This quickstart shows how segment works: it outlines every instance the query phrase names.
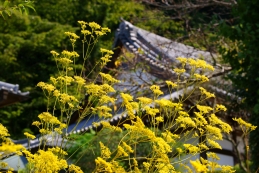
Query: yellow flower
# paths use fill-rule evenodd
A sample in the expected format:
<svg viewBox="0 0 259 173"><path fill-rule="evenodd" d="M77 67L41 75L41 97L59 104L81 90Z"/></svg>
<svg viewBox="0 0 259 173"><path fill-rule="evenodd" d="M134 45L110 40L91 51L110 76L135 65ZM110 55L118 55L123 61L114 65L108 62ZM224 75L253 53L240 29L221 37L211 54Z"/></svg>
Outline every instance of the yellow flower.
<svg viewBox="0 0 259 173"><path fill-rule="evenodd" d="M30 134L26 132L23 134L28 137L27 138L33 139L37 138L35 136Z"/></svg>
<svg viewBox="0 0 259 173"><path fill-rule="evenodd" d="M48 149L47 151L39 150L38 151L38 152L34 154L30 154L29 152L24 152L29 163L30 163L33 165L34 171L35 173L48 172L57 172L68 167L66 160L60 158L52 152L52 149Z"/></svg>
<svg viewBox="0 0 259 173"><path fill-rule="evenodd" d="M80 32L84 35L88 35L93 34L88 30L83 30Z"/></svg>
<svg viewBox="0 0 259 173"><path fill-rule="evenodd" d="M220 160L220 159L216 153L212 152L209 152L205 154L210 158L218 160Z"/></svg>
<svg viewBox="0 0 259 173"><path fill-rule="evenodd" d="M219 125L221 128L222 132L229 133L232 131L232 127L228 124L219 119L215 114L211 114L209 118L211 125Z"/></svg>
<svg viewBox="0 0 259 173"><path fill-rule="evenodd" d="M242 119L240 118L236 119L238 118L233 118L234 121L238 122L238 123L241 127L244 133L249 133L247 132L252 131L256 129L258 127L256 126L251 125L253 124L248 123Z"/></svg>
<svg viewBox="0 0 259 173"><path fill-rule="evenodd" d="M65 32L65 34L71 38L76 39L81 38L74 33L70 32L69 32Z"/></svg>
<svg viewBox="0 0 259 173"><path fill-rule="evenodd" d="M101 27L100 25L94 22L89 22L88 24L93 30L98 29L102 28Z"/></svg>
<svg viewBox="0 0 259 173"><path fill-rule="evenodd" d="M146 112L148 114L152 116L155 116L158 112L159 114L159 109L153 108L148 107L150 106L145 106L144 109Z"/></svg>
<svg viewBox="0 0 259 173"><path fill-rule="evenodd" d="M31 124L37 126L39 129L39 127L42 123L39 122L39 121L35 121Z"/></svg>
<svg viewBox="0 0 259 173"><path fill-rule="evenodd" d="M107 33L105 32L111 32L111 30L110 29L106 27L102 27L101 31L102 29L102 33L103 32Z"/></svg>
<svg viewBox="0 0 259 173"><path fill-rule="evenodd" d="M85 79L80 76L74 76L75 82L78 83L79 86L83 85L84 83L85 85Z"/></svg>
<svg viewBox="0 0 259 173"><path fill-rule="evenodd" d="M201 113L210 113L208 112L214 110L210 107L209 106L205 106L197 105L197 109L200 110Z"/></svg>
<svg viewBox="0 0 259 173"><path fill-rule="evenodd" d="M128 94L122 93L120 94L123 100L123 101L122 105L126 105L128 102L133 101L133 96L132 96Z"/></svg>
<svg viewBox="0 0 259 173"><path fill-rule="evenodd" d="M4 127L0 122L0 139L5 137L10 136L6 127Z"/></svg>
<svg viewBox="0 0 259 173"><path fill-rule="evenodd" d="M170 81L166 81L166 82L169 88L171 86L173 88L177 87L178 85L177 84Z"/></svg>
<svg viewBox="0 0 259 173"><path fill-rule="evenodd" d="M122 145L128 152L133 153L135 151L133 150L132 149L127 143L123 142L122 141Z"/></svg>
<svg viewBox="0 0 259 173"><path fill-rule="evenodd" d="M57 52L52 50L50 53L55 57L59 56L59 52L58 54Z"/></svg>
<svg viewBox="0 0 259 173"><path fill-rule="evenodd" d="M225 106L223 105L221 105L217 104L216 107L216 111L222 111L220 110L226 111L227 110Z"/></svg>
<svg viewBox="0 0 259 173"><path fill-rule="evenodd" d="M116 99L106 95L102 95L100 99L99 100L100 105L101 104L105 104L110 102L114 104L116 100Z"/></svg>
<svg viewBox="0 0 259 173"><path fill-rule="evenodd" d="M159 89L161 88L157 85L152 85L150 88L156 96L162 95L164 93Z"/></svg>
<svg viewBox="0 0 259 173"><path fill-rule="evenodd" d="M210 126L212 125L208 125L207 124L206 129L209 134L210 138L220 140L222 140L222 134L220 129L216 127Z"/></svg>
<svg viewBox="0 0 259 173"><path fill-rule="evenodd" d="M99 142L101 150L101 157L105 159L107 159L111 157L111 153L108 147L107 147L101 142Z"/></svg>
<svg viewBox="0 0 259 173"><path fill-rule="evenodd" d="M196 73L195 75L194 73L194 76L196 79L201 81L202 82L206 82L210 80L204 75L201 75Z"/></svg>
<svg viewBox="0 0 259 173"><path fill-rule="evenodd" d="M161 133L162 136L167 143L175 143L175 139L180 138L180 136L175 134L172 134L170 131L166 130L166 132Z"/></svg>
<svg viewBox="0 0 259 173"><path fill-rule="evenodd" d="M100 48L101 53L114 54L114 52L113 51L101 48L101 50Z"/></svg>
<svg viewBox="0 0 259 173"><path fill-rule="evenodd" d="M207 172L208 171L208 167L207 169L206 165L201 164L201 162L197 159L196 161L192 161L192 159L190 162L191 164L197 172Z"/></svg>
<svg viewBox="0 0 259 173"><path fill-rule="evenodd" d="M60 100L59 101L64 104L69 103L67 102L73 101L78 102L78 100L73 96L71 96L65 93L61 93L63 94L60 94Z"/></svg>
<svg viewBox="0 0 259 173"><path fill-rule="evenodd" d="M4 156L5 154L9 155L7 154L15 153L19 155L23 154L20 152L23 150L25 150L24 146L19 144L15 144L10 140L7 141L3 142L2 143L0 147L0 150L1 156Z"/></svg>
<svg viewBox="0 0 259 173"><path fill-rule="evenodd" d="M77 52L73 51L72 52L65 50L64 51L63 49L62 54L65 58L70 58L68 59L73 58L79 57L79 54Z"/></svg>
<svg viewBox="0 0 259 173"><path fill-rule="evenodd" d="M116 157L122 157L120 156L124 157L127 157L128 156L128 152L127 154L121 146L118 146L117 150L117 154Z"/></svg>
<svg viewBox="0 0 259 173"><path fill-rule="evenodd" d="M172 151L172 147L162 138L160 137L156 137L154 140L155 143L156 141L156 144L158 147L159 152L163 153L167 153Z"/></svg>
<svg viewBox="0 0 259 173"><path fill-rule="evenodd" d="M210 139L207 139L208 144L213 148L223 149L222 148L217 142L216 142Z"/></svg>
<svg viewBox="0 0 259 173"><path fill-rule="evenodd" d="M101 91L103 91L105 93L116 92L113 87L107 84L104 84L99 87L101 87Z"/></svg>
<svg viewBox="0 0 259 173"><path fill-rule="evenodd" d="M177 124L179 124L179 126L184 128L189 127L196 127L196 125L194 121L189 117L187 117L179 116L176 120Z"/></svg>
<svg viewBox="0 0 259 173"><path fill-rule="evenodd" d="M147 105L145 104L150 104L154 101L152 99L145 97L138 97L137 100L139 100L142 104Z"/></svg>
<svg viewBox="0 0 259 173"><path fill-rule="evenodd" d="M112 170L112 164L106 161L100 157L97 157L97 159L95 159L96 167L97 172L106 172L110 173L114 172Z"/></svg>
<svg viewBox="0 0 259 173"><path fill-rule="evenodd" d="M94 114L95 113L99 113L97 114L101 117L108 118L112 117L112 114L108 113L113 110L112 109L106 106L99 106L95 108L92 108Z"/></svg>
<svg viewBox="0 0 259 173"><path fill-rule="evenodd" d="M181 57L177 57L179 58L175 58L183 64L186 64L187 62L187 58Z"/></svg>
<svg viewBox="0 0 259 173"><path fill-rule="evenodd" d="M61 122L57 119L58 118L52 115L48 112L44 112L40 114L39 115L38 117L43 121L47 123L54 124L60 124Z"/></svg>
<svg viewBox="0 0 259 173"><path fill-rule="evenodd" d="M107 64L107 63L111 61L110 59L113 57L108 54L104 55L106 56L101 57L102 63L103 66Z"/></svg>
<svg viewBox="0 0 259 173"><path fill-rule="evenodd" d="M160 116L155 118L158 124L159 123L164 121L163 117Z"/></svg>
<svg viewBox="0 0 259 173"><path fill-rule="evenodd" d="M57 83L57 79L53 77L50 77L50 79L54 85Z"/></svg>
<svg viewBox="0 0 259 173"><path fill-rule="evenodd" d="M73 62L73 61L67 58L59 58L57 61L61 63L62 65L67 66Z"/></svg>
<svg viewBox="0 0 259 173"><path fill-rule="evenodd" d="M201 92L201 94L205 95L207 99L208 98L214 97L215 99L215 95L209 92L205 89L203 87L199 87L199 88Z"/></svg>
<svg viewBox="0 0 259 173"><path fill-rule="evenodd" d="M113 78L111 75L100 72L99 75L100 73L101 77L109 82L113 83L117 83L120 81L118 80Z"/></svg>
<svg viewBox="0 0 259 173"><path fill-rule="evenodd" d="M0 162L0 168L4 168L8 166L9 165L5 162Z"/></svg>
<svg viewBox="0 0 259 173"><path fill-rule="evenodd" d="M203 126L208 124L207 120L201 115L203 114L199 112L198 114L198 112L194 112L194 113L196 117L196 118L193 119L195 122L197 126Z"/></svg>
<svg viewBox="0 0 259 173"><path fill-rule="evenodd" d="M199 147L193 146L195 145L187 144L183 144L184 147L188 150L190 154L195 154L199 152L200 152L200 151Z"/></svg>
<svg viewBox="0 0 259 173"><path fill-rule="evenodd" d="M49 84L42 82L40 82L36 85L39 87L43 89L43 90L47 90L49 92L53 91L54 89L55 91L55 86L51 85L53 84Z"/></svg>
<svg viewBox="0 0 259 173"><path fill-rule="evenodd" d="M147 162L143 162L143 165L146 171L148 171L151 165L149 165L151 164Z"/></svg>
<svg viewBox="0 0 259 173"><path fill-rule="evenodd" d="M83 172L80 167L77 166L73 164L72 164L70 165L69 166L68 172L69 171L70 172L79 173L83 173Z"/></svg>
<svg viewBox="0 0 259 173"><path fill-rule="evenodd" d="M181 69L175 68L173 71L179 75L180 74L185 73L186 70L185 69Z"/></svg>

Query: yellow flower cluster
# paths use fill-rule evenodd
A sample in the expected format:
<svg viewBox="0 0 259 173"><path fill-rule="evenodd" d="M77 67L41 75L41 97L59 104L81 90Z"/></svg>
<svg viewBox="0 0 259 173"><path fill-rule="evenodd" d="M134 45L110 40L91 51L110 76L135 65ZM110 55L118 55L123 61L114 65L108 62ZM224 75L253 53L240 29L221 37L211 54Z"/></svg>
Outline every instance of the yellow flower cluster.
<svg viewBox="0 0 259 173"><path fill-rule="evenodd" d="M240 118L233 118L233 120L237 122L240 126L243 132L243 134L244 132L246 136L249 132L250 132L256 129L258 127L253 125L249 123L248 123L242 119Z"/></svg>
<svg viewBox="0 0 259 173"><path fill-rule="evenodd" d="M74 172L75 173L83 173L83 172L80 167L77 166L73 164L72 164L70 165L69 166L68 171L72 173Z"/></svg>
<svg viewBox="0 0 259 173"><path fill-rule="evenodd" d="M211 98L211 97L215 98L215 95L214 94L209 92L205 89L203 87L199 87L199 88L201 92L201 94L206 96L206 98Z"/></svg>
<svg viewBox="0 0 259 173"><path fill-rule="evenodd" d="M159 86L157 85L153 85L149 88L151 89L155 96L155 97L159 97L158 96L163 94L163 92L161 91Z"/></svg>
<svg viewBox="0 0 259 173"><path fill-rule="evenodd" d="M56 117L52 115L48 112L44 112L40 114L38 116L41 122L37 121L35 121L31 124L39 128L40 133L44 134L48 134L52 133L53 130L61 134L63 129L67 127L67 125L63 123L60 122ZM58 127L54 128L53 127L55 126L58 125ZM28 135L27 133L26 137Z"/></svg>
<svg viewBox="0 0 259 173"><path fill-rule="evenodd" d="M107 147L101 142L99 142L101 150L101 157L105 159L107 159L111 157L111 153L108 147Z"/></svg>
<svg viewBox="0 0 259 173"><path fill-rule="evenodd" d="M49 93L53 91L54 89L55 91L55 86L51 85L53 84L49 84L42 82L40 82L36 85L39 87L43 90L45 90L49 92Z"/></svg>
<svg viewBox="0 0 259 173"><path fill-rule="evenodd" d="M104 81L110 82L112 84L120 82L119 80L113 78L111 75L100 72L99 74L100 74Z"/></svg>
<svg viewBox="0 0 259 173"><path fill-rule="evenodd" d="M46 151L42 150L38 150L38 152L34 154L32 154L28 151L24 150L23 153L25 154L28 161L30 163L33 165L33 169L35 173L50 172L57 172L68 167L66 160L59 158L55 153L57 149L58 148L52 149L51 148Z"/></svg>
<svg viewBox="0 0 259 173"><path fill-rule="evenodd" d="M120 127L116 126L110 125L110 123L106 121L101 121L102 126L103 124L103 129L110 129L116 132L122 132L122 129ZM97 128L99 125L96 125Z"/></svg>
<svg viewBox="0 0 259 173"><path fill-rule="evenodd" d="M172 82L173 81L166 81L167 84L170 89L170 87L174 88L178 86L177 84Z"/></svg>
<svg viewBox="0 0 259 173"><path fill-rule="evenodd" d="M34 135L30 134L27 132L25 132L24 135L29 139L35 139L36 137Z"/></svg>
<svg viewBox="0 0 259 173"><path fill-rule="evenodd" d="M207 166L203 164L197 159L196 161L192 161L192 159L190 162L191 164L194 168L196 172L207 172L208 170Z"/></svg>
<svg viewBox="0 0 259 173"><path fill-rule="evenodd" d="M102 48L100 49L101 53L111 54L110 55L114 54L114 52L113 51Z"/></svg>
<svg viewBox="0 0 259 173"><path fill-rule="evenodd" d="M89 95L96 96L100 96L105 95L112 92L115 92L114 88L111 86L107 84L99 85L91 83L92 84L89 84L85 85L86 91Z"/></svg>
<svg viewBox="0 0 259 173"><path fill-rule="evenodd" d="M203 83L204 82L208 82L209 80L205 75L201 75L196 73L194 75L195 79L202 82Z"/></svg>
<svg viewBox="0 0 259 173"><path fill-rule="evenodd" d="M5 137L10 136L6 127L4 127L0 122L0 139L3 139Z"/></svg>
<svg viewBox="0 0 259 173"><path fill-rule="evenodd" d="M198 59L196 60L192 58L188 58L187 62L188 62L189 65L194 67L197 68L207 69L213 71L214 71L214 67L209 64L207 64L207 62L203 60Z"/></svg>
<svg viewBox="0 0 259 173"><path fill-rule="evenodd" d="M214 160L220 160L218 156L214 153L210 152L211 153L206 153L208 157L208 158L212 158L209 160L206 160L201 157L201 158L199 161L198 159L194 161L190 161L191 165L192 165L196 172L213 172L219 170L223 173L233 173L236 171L232 169L234 168L230 166L220 165L216 162ZM211 159L212 159L212 161L210 161Z"/></svg>
<svg viewBox="0 0 259 173"><path fill-rule="evenodd" d="M75 82L78 83L79 87L80 86L84 85L86 81L85 80L85 79L80 76L74 76Z"/></svg>
<svg viewBox="0 0 259 173"><path fill-rule="evenodd" d="M70 32L65 32L65 36L66 35L71 39L69 40L73 43L71 44L74 44L78 38L81 38L79 36L74 33Z"/></svg>
<svg viewBox="0 0 259 173"><path fill-rule="evenodd" d="M152 99L145 97L139 97L136 99L140 101L139 102L143 105L147 105L152 103L154 101Z"/></svg>
<svg viewBox="0 0 259 173"><path fill-rule="evenodd" d="M175 58L183 64L186 64L187 62L187 58L181 57L177 57L179 58Z"/></svg>
<svg viewBox="0 0 259 173"><path fill-rule="evenodd" d="M179 75L180 74L185 73L186 70L185 69L181 69L175 68L173 71Z"/></svg>
<svg viewBox="0 0 259 173"><path fill-rule="evenodd" d="M99 117L108 118L112 117L112 114L108 112L112 111L112 109L106 106L97 106L99 107L92 108L93 113L98 113Z"/></svg>
<svg viewBox="0 0 259 173"><path fill-rule="evenodd" d="M24 146L19 144L15 144L9 139L5 139L7 140L3 141L0 147L0 151L1 155L0 156L0 160L3 156L7 155L12 154L22 155L21 151L25 150Z"/></svg>

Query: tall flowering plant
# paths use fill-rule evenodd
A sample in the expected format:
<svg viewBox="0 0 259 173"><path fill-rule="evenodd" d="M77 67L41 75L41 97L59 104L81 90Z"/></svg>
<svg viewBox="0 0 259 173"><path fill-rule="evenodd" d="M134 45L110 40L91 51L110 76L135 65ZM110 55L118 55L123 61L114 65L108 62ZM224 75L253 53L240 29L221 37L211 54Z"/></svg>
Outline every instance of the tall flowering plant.
<svg viewBox="0 0 259 173"><path fill-rule="evenodd" d="M87 23L83 21L79 21L81 28L83 51L82 57L83 63L80 70L76 64L77 60L81 56L74 49L76 41L81 38L74 33L66 32L72 44L72 51L65 50L60 53L51 50L59 71L58 75L50 77L50 83L39 82L37 86L41 88L47 99L46 111L38 115L39 120L31 123L38 128L41 135L39 139L41 144L39 150L34 154L19 145L15 145L7 138L8 134L7 129L0 125L0 136L3 141L0 147L1 152L10 152L25 155L28 161L28 172L57 172L61 170L68 172L83 172L77 165L67 163L68 155L66 151L69 146L68 126L74 113L78 112L78 123L93 116L99 115L99 121L93 123L93 127L101 127L101 131L96 131L96 137L104 131L108 131L107 136L113 136L115 132L123 134L117 143L111 148L109 144L113 142L99 138L100 154L96 156L94 172L157 172L162 173L187 171L188 172L214 172L219 169L223 172L234 172L232 167L217 164L218 156L211 152L206 153L209 159L192 160L192 157L211 149L222 149L217 140L223 140L223 133L229 133L233 130L230 125L218 118L216 114L226 110L225 106L217 104L212 107L205 105L205 101L216 96L200 86L209 81L204 72L215 70L212 66L202 60L190 58L176 58L183 65L173 70L177 76L176 81L166 81L169 93L182 90L182 96L177 100L162 98L163 92L158 85L151 85L150 90L153 94L150 98L143 96L135 98L128 93L119 92L121 105L117 105L116 98L111 95L116 92L114 85L120 81L107 74L100 72L95 73L95 69L86 74L85 65L93 48L101 36L106 34L111 30L100 26L94 22ZM101 49L102 56L93 68L102 69L109 62L113 52L105 49ZM108 121L116 110L116 106L126 110L120 115L127 118L121 118L117 124L111 125ZM188 108L184 106L185 101L197 90L200 96L192 107ZM233 119L252 131L256 127L237 119ZM137 148L144 143L149 145L149 152L142 152ZM36 138L29 133L25 133L28 140ZM189 77L183 77L183 73L187 73L185 69L189 69ZM82 106L86 93L89 100ZM2 168L7 167L6 163L1 162ZM92 80L88 79L89 75L93 76ZM47 147L51 143L52 148Z"/></svg>

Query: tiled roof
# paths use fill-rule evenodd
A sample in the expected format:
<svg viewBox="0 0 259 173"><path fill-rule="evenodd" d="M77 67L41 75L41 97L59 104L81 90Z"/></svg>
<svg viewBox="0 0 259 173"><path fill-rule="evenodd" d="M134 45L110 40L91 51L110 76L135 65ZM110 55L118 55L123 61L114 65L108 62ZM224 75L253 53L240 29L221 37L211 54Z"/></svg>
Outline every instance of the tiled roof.
<svg viewBox="0 0 259 173"><path fill-rule="evenodd" d="M213 64L213 60L210 52L199 50L193 47L182 44L160 36L140 28L133 25L129 21L122 20L116 33L115 37L115 41L113 47L115 48L119 45L120 41L126 49L135 54L148 64L150 66L158 69L164 71L171 73L173 76L176 73L170 67L174 66L175 67L180 66L180 63L175 59L178 57L195 58L199 58L201 55L207 63ZM188 77L188 72L184 74Z"/></svg>
<svg viewBox="0 0 259 173"><path fill-rule="evenodd" d="M0 107L6 106L14 103L22 101L28 98L29 94L29 92L21 92L19 89L19 85L17 84L12 84L0 81Z"/></svg>

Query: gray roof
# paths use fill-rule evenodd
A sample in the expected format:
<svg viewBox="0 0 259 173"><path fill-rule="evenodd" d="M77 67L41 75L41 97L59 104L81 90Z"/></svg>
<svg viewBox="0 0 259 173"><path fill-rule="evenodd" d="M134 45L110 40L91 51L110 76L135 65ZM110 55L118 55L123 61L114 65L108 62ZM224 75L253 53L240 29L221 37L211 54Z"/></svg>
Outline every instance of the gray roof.
<svg viewBox="0 0 259 173"><path fill-rule="evenodd" d="M139 57L148 65L154 68L171 73L171 75L175 75L175 74L171 67L173 66L176 67L181 65L176 59L178 57L195 58L199 58L202 56L207 63L212 64L214 63L211 53L205 51L199 50L193 47L182 44L160 36L140 28L133 25L129 21L122 20L116 33L114 42L113 47L115 48L119 45L120 41L126 49L135 54ZM184 74L188 77L188 72Z"/></svg>
<svg viewBox="0 0 259 173"><path fill-rule="evenodd" d="M16 103L27 99L29 95L29 92L21 92L19 89L19 85L17 84L13 84L0 81L0 107L1 107Z"/></svg>

